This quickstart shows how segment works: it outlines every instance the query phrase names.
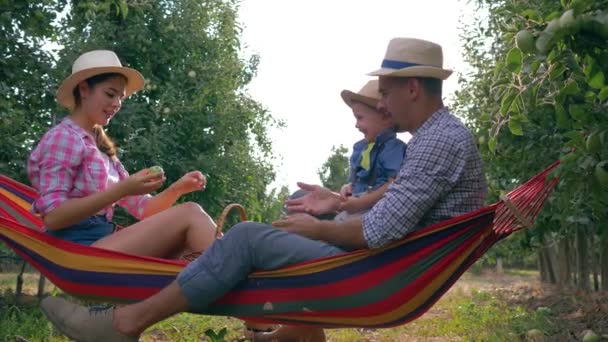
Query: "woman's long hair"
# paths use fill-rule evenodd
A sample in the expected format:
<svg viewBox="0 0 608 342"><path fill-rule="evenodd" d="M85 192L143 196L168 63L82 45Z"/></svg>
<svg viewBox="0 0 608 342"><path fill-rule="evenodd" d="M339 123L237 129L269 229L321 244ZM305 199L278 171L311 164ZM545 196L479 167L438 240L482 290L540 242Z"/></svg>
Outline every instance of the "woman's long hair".
<svg viewBox="0 0 608 342"><path fill-rule="evenodd" d="M95 125L93 128L93 132L98 149L110 157L116 156L117 149L115 144L113 140L107 135L104 129L101 125ZM121 74L117 73L103 73L86 79L89 88L93 89L96 85L109 79L115 77L125 77ZM81 102L81 98L80 93L78 87L74 87L73 94L75 101L76 106L79 106Z"/></svg>

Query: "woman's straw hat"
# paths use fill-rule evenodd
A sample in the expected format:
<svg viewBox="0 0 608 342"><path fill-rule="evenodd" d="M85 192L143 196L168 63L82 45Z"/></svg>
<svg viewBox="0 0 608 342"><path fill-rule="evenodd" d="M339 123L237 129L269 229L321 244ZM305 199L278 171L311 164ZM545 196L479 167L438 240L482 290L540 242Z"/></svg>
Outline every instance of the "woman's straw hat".
<svg viewBox="0 0 608 342"><path fill-rule="evenodd" d="M81 82L89 78L100 74L109 73L117 73L123 75L127 81L125 92L126 97L143 88L144 84L144 78L139 72L131 68L123 67L118 57L113 51L105 50L94 50L83 54L77 58L72 67L72 74L64 80L58 89L56 96L59 103L70 110L74 108L75 104L73 93L74 88Z"/></svg>

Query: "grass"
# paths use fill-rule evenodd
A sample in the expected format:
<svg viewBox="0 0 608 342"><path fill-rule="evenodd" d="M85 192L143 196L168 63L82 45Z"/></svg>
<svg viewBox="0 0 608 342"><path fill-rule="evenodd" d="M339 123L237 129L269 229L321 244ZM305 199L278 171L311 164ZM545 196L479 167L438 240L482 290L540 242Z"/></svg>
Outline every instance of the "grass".
<svg viewBox="0 0 608 342"><path fill-rule="evenodd" d="M517 341L524 341L526 332L532 329L538 329L548 334L555 329L546 313L527 310L519 306L507 306L495 289L497 287L488 286L494 279L466 274L431 310L417 320L405 325L389 329L334 329L326 331L329 341L341 342L352 341ZM4 290L4 295L0 297L0 341L68 341L56 332L40 312L34 297L25 303L17 301L7 287L14 288L16 274L1 274L0 279L0 290ZM169 341L209 341L205 334L209 328L218 333L222 328L226 328L225 341L244 341L242 334L242 321L233 318L183 314L179 314L148 329L141 340L146 342ZM37 282L37 274L27 274L25 278L24 292L34 294ZM517 275L535 282L537 275L526 273Z"/></svg>

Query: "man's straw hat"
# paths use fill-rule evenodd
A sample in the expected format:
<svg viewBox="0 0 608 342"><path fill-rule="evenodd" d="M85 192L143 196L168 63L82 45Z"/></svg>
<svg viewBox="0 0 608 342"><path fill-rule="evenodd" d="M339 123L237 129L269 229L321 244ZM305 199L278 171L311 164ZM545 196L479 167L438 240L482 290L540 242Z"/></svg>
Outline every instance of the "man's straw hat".
<svg viewBox="0 0 608 342"><path fill-rule="evenodd" d="M444 80L448 78L453 71L448 69L443 69L443 55L441 46L435 43L424 40L412 38L394 38L389 43L381 68L368 74L372 76L413 77L421 77L436 78Z"/></svg>

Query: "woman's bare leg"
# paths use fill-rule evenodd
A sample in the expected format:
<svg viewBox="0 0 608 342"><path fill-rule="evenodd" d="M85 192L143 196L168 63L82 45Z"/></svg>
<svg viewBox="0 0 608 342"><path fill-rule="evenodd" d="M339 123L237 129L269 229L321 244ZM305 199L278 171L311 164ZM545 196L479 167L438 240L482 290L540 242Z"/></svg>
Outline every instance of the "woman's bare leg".
<svg viewBox="0 0 608 342"><path fill-rule="evenodd" d="M216 225L209 215L197 204L191 202L187 202L169 208L104 238L94 243L93 246L138 255L161 257L170 257L179 252L188 251L197 252L205 250L215 241Z"/></svg>

